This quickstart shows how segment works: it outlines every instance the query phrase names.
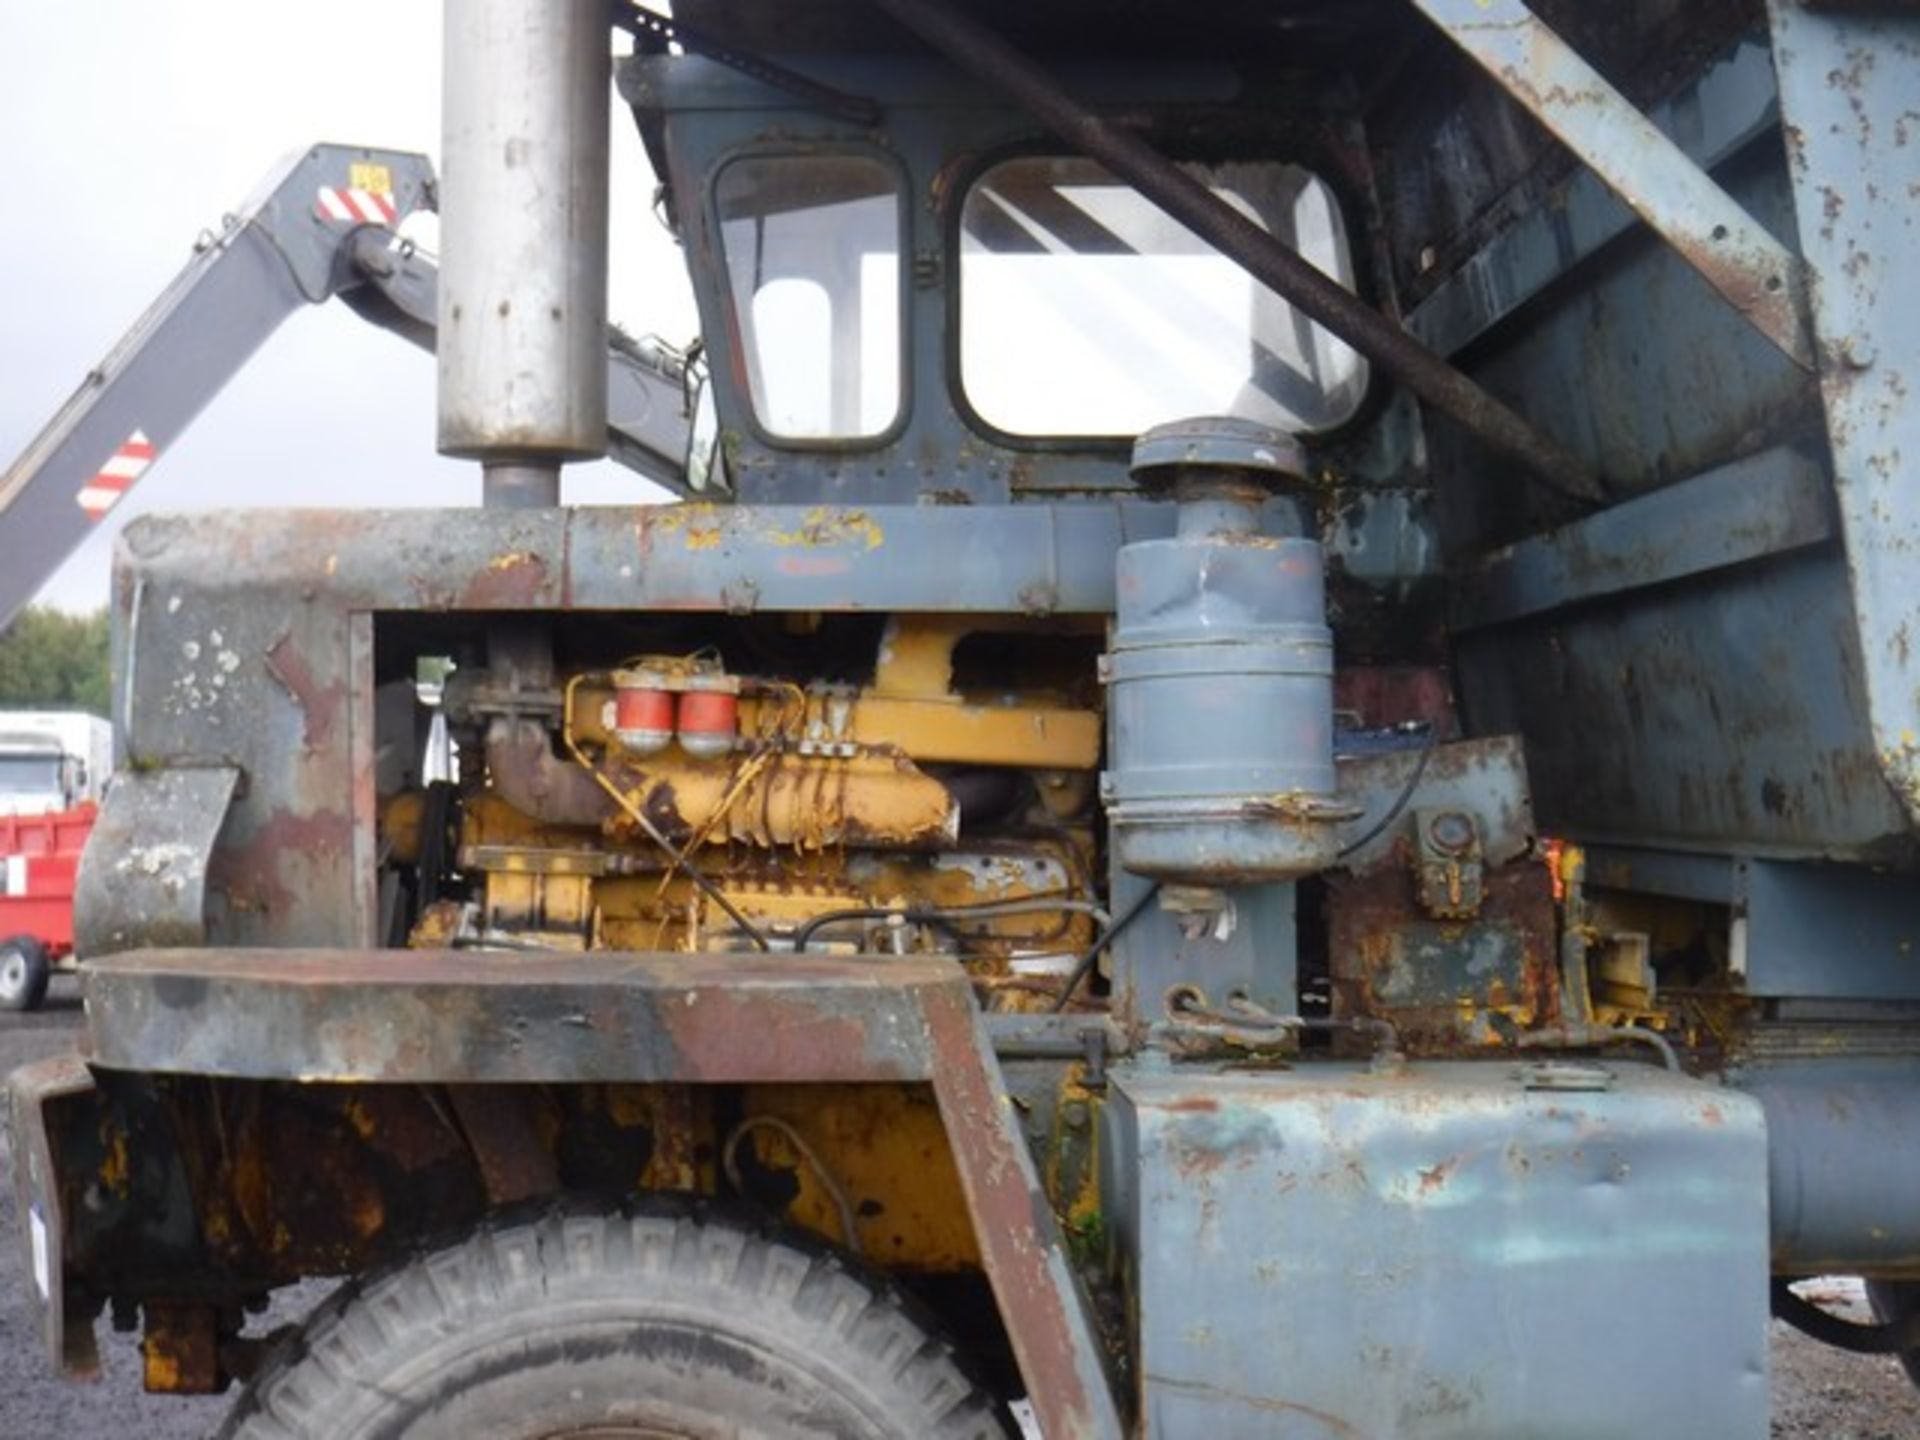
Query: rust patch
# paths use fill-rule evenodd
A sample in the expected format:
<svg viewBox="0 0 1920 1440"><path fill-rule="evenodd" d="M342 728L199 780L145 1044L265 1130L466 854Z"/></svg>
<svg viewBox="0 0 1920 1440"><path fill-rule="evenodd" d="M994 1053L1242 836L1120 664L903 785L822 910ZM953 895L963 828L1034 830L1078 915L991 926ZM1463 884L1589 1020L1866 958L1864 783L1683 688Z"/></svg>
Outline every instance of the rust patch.
<svg viewBox="0 0 1920 1440"><path fill-rule="evenodd" d="M1144 1378L1155 1388L1227 1400L1258 1411L1303 1417L1312 1422L1315 1428L1338 1440L1370 1440L1364 1432L1331 1413L1304 1404L1271 1397L1253 1395L1198 1381L1161 1375L1149 1375Z"/></svg>
<svg viewBox="0 0 1920 1440"><path fill-rule="evenodd" d="M309 751L325 750L332 739L341 709L346 699L346 685L338 679L327 685L320 684L290 633L286 633L266 653L265 662L268 673L286 689L301 710L303 725L303 745Z"/></svg>
<svg viewBox="0 0 1920 1440"><path fill-rule="evenodd" d="M1212 1097L1188 1096L1165 1103L1161 1108L1170 1113L1215 1112L1219 1109L1218 1101Z"/></svg>
<svg viewBox="0 0 1920 1440"><path fill-rule="evenodd" d="M327 811L312 815L277 814L237 844L218 847L208 861L208 889L222 893L231 907L243 911L286 914L294 909L300 899L299 870L286 868L289 861L300 867L310 867L315 861L344 863L351 854L352 821L345 812Z"/></svg>
<svg viewBox="0 0 1920 1440"><path fill-rule="evenodd" d="M775 546L811 548L842 546L868 550L880 548L884 543L884 531L866 510L825 506L816 506L805 512L797 526L785 530L770 526L766 530L766 539Z"/></svg>
<svg viewBox="0 0 1920 1440"><path fill-rule="evenodd" d="M704 1128L698 1122L692 1089L687 1086L672 1085L654 1088L647 1094L652 1106L652 1149L642 1181L644 1189L692 1191L698 1188L702 1174L702 1158L700 1138Z"/></svg>
<svg viewBox="0 0 1920 1440"><path fill-rule="evenodd" d="M846 574L852 570L852 564L845 556L817 555L783 555L777 559L777 568L781 573L792 576L815 577Z"/></svg>
<svg viewBox="0 0 1920 1440"><path fill-rule="evenodd" d="M1444 1190L1459 1162L1459 1157L1452 1157L1430 1167L1419 1169L1419 1191L1422 1196L1430 1196Z"/></svg>
<svg viewBox="0 0 1920 1440"><path fill-rule="evenodd" d="M218 1332L216 1311L212 1305L149 1300L144 1306L145 1329L142 1347L144 1388L150 1393L214 1394L227 1388L218 1358Z"/></svg>
<svg viewBox="0 0 1920 1440"><path fill-rule="evenodd" d="M1526 859L1486 870L1481 917L1471 926L1433 920L1418 905L1407 843L1403 837L1380 865L1364 873L1331 875L1328 879L1329 956L1335 1015L1390 1019L1414 1054L1473 1054L1500 1042L1486 1017L1491 1010L1523 1029L1556 1023L1561 1014L1556 914L1549 866Z"/></svg>
<svg viewBox="0 0 1920 1440"><path fill-rule="evenodd" d="M803 998L713 986L677 999L667 994L659 1000L662 1037L676 1047L686 1079L737 1079L745 1071L816 1078L914 1079L919 1066L912 1054L887 1055L871 1015L827 1010Z"/></svg>
<svg viewBox="0 0 1920 1440"><path fill-rule="evenodd" d="M532 552L518 551L498 555L468 581L459 599L463 608L484 609L532 608L540 601L547 582L548 568L544 558Z"/></svg>

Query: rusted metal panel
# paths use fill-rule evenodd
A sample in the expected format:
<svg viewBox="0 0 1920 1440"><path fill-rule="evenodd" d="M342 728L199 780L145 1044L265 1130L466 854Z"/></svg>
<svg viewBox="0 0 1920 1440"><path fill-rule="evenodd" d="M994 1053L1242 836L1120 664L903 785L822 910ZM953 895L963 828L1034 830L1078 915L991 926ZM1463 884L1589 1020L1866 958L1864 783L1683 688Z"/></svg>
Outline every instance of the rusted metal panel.
<svg viewBox="0 0 1920 1440"><path fill-rule="evenodd" d="M1759 1440L1767 1434L1767 1143L1759 1106L1749 1098L1645 1065L1517 1065L1509 1059L1491 1063L1417 1062L1393 1070L1331 1064L1268 1072L1114 1065L1103 1145L1109 1224L1136 1268L1133 1302L1143 1437L1207 1435L1215 1440L1584 1436L1713 1436L1720 1440ZM1606 1364L1595 1364L1596 1335L1607 1336Z"/></svg>
<svg viewBox="0 0 1920 1440"><path fill-rule="evenodd" d="M1545 832L1586 842L1682 851L1757 852L1798 859L1894 860L1911 849L1911 822L1887 781L1871 744L1858 625L1848 596L1845 559L1831 548L1802 550L1631 596L1616 597L1465 634L1459 643L1463 709L1480 723L1524 732L1536 811Z"/></svg>
<svg viewBox="0 0 1920 1440"><path fill-rule="evenodd" d="M742 1193L784 1221L813 1232L891 1270L922 1274L979 1273L981 1266L980 1246L931 1086L916 1085L798 1086L750 1086L737 1093L741 1120L724 1143L744 1178Z"/></svg>
<svg viewBox="0 0 1920 1440"><path fill-rule="evenodd" d="M1624 237L1604 258L1574 270L1469 353L1484 382L1531 408L1560 418L1568 443L1606 476L1615 502L1709 471L1765 448L1805 439L1818 410L1814 379L1792 363L1724 302L1676 252L1650 235ZM1517 508L1476 470L1484 461L1444 427L1429 429L1433 470L1448 477L1435 502L1448 553L1456 558L1534 535L1568 521L1568 512ZM1786 169L1763 140L1726 171L1726 185L1750 211L1783 236L1796 233Z"/></svg>
<svg viewBox="0 0 1920 1440"><path fill-rule="evenodd" d="M1413 0L1417 7L1524 107L1574 151L1650 227L1660 234L1706 281L1798 366L1811 370L1815 355L1806 317L1805 285L1799 260L1520 0Z"/></svg>
<svg viewBox="0 0 1920 1440"><path fill-rule="evenodd" d="M373 616L361 612L351 617L348 627L347 690L351 698L347 709L349 770L353 782L348 804L351 829L352 922L351 943L372 948L381 942L379 919L379 809L376 719L377 690L375 686Z"/></svg>
<svg viewBox="0 0 1920 1440"><path fill-rule="evenodd" d="M526 955L447 950L266 950L234 949L140 951L111 957L86 970L91 1061L109 1069L308 1081L427 1083L576 1083L594 1081L794 1082L929 1079L929 1063L917 1018L922 991L965 982L951 961L651 954L612 951Z"/></svg>
<svg viewBox="0 0 1920 1440"><path fill-rule="evenodd" d="M1484 580L1470 574L1460 592L1465 619L1505 617L1457 638L1461 710L1476 728L1518 730L1526 736L1536 809L1549 832L1612 844L1839 859L1895 859L1909 847L1910 820L1879 771L1861 633L1868 622L1897 634L1905 613L1888 603L1871 622L1851 591L1861 567L1819 530L1847 531L1811 480L1786 482L1771 503L1733 489L1791 454L1824 463L1823 447L1807 442L1820 397L1668 251L1646 244L1624 248L1585 285L1563 285L1500 335L1485 364L1536 402L1583 416L1584 446L1627 488L1650 491L1685 473L1673 502L1623 500L1617 513L1646 522L1631 528L1612 514L1497 553ZM1769 225L1791 232L1794 197L1782 158L1760 144L1728 180ZM1473 551L1528 532L1462 479L1447 495L1446 527ZM1894 741L1905 724L1890 709L1882 723ZM1885 689L1889 705L1909 690Z"/></svg>
<svg viewBox="0 0 1920 1440"><path fill-rule="evenodd" d="M1440 353L1451 355L1472 343L1635 224L1633 212L1591 171L1582 170L1565 179L1537 203L1525 206L1504 229L1469 256L1414 307L1407 319L1408 329ZM1750 39L1646 113L1703 170L1711 171L1779 121L1771 57L1764 43Z"/></svg>
<svg viewBox="0 0 1920 1440"><path fill-rule="evenodd" d="M68 1314L65 1280L66 1215L60 1171L50 1137L47 1109L66 1099L92 1094L94 1081L77 1055L62 1055L21 1067L8 1077L16 1219L24 1253L21 1273L28 1277L28 1303L35 1314L52 1364L74 1378L98 1373L99 1359L90 1319Z"/></svg>
<svg viewBox="0 0 1920 1440"><path fill-rule="evenodd" d="M170 632L197 618L187 607L262 592L344 611L520 611L572 609L750 611L881 610L923 613L1104 614L1113 608L1112 554L1125 542L1172 534L1172 507L1140 500L1016 507L686 505L583 508L537 512L500 510L217 513L143 518L123 532L120 563L143 582L143 618ZM334 677L315 670L310 686L278 682L307 708L306 695L331 698ZM180 638L207 652L208 636L187 631ZM287 656L278 632L261 649ZM160 681L140 675L135 688L144 693ZM203 713L218 699L199 685ZM143 656L160 638L142 635Z"/></svg>
<svg viewBox="0 0 1920 1440"><path fill-rule="evenodd" d="M1555 908L1546 864L1518 862L1486 872L1478 912L1470 924L1433 917L1420 905L1411 863L1403 840L1394 859L1363 874L1329 875L1326 900L1335 1015L1387 1019L1415 1053L1443 1053L1503 1043L1497 1025L1523 1030L1558 1021L1562 1011Z"/></svg>
<svg viewBox="0 0 1920 1440"><path fill-rule="evenodd" d="M935 1078L935 1090L989 1275L1043 1435L1064 1437L1120 1437L1122 1428L1100 1349L1086 1323L1087 1306L1011 1101L966 988L951 985L926 994L923 1013Z"/></svg>
<svg viewBox="0 0 1920 1440"><path fill-rule="evenodd" d="M103 886L82 895L77 917L84 932L123 936L111 949L186 938L220 945L349 946L369 944L377 927L374 866L372 630L381 614L700 608L1103 613L1113 604L1113 553L1127 540L1171 531L1171 506L1104 503L993 510L923 507L646 508L554 512L257 513L140 522L123 534L116 646L122 677L122 737L132 773L217 759L245 777L206 864L208 927L203 935L148 934L124 895Z"/></svg>
<svg viewBox="0 0 1920 1440"><path fill-rule="evenodd" d="M1439 745L1429 755L1403 750L1342 761L1343 788L1366 797L1366 813L1351 825L1357 836L1380 830L1326 877L1325 903L1335 1014L1386 1019L1414 1050L1430 1053L1501 1042L1496 1025L1524 1029L1558 1020L1561 1012L1556 913L1548 869L1534 857L1535 833L1522 746L1514 736ZM1436 904L1421 886L1422 836L1443 816L1464 828L1473 842L1462 850L1464 910ZM1403 800L1398 817L1381 829L1393 805Z"/></svg>
<svg viewBox="0 0 1920 1440"><path fill-rule="evenodd" d="M102 1069L307 1081L434 1083L645 1081L711 1083L930 1082L1004 1321L1046 1434L1118 1437L1117 1413L1059 1231L996 1066L963 969L949 960L621 953L506 955L458 951L273 951L229 949L140 952L108 957L86 971L91 1060Z"/></svg>
<svg viewBox="0 0 1920 1440"><path fill-rule="evenodd" d="M1920 636L1915 635L1913 598L1919 586L1920 519L1911 478L1920 459L1920 411L1912 392L1920 380L1920 330L1912 324L1912 282L1920 261L1920 231L1914 224L1920 129L1915 113L1914 77L1920 66L1920 15L1806 6L1798 0L1768 0L1788 165L1804 251L1813 273L1813 306L1820 353L1820 375L1865 693L1855 699L1871 729L1868 754L1894 789L1910 823L1920 822L1920 729L1914 719L1920 683Z"/></svg>
<svg viewBox="0 0 1920 1440"><path fill-rule="evenodd" d="M1479 559L1461 578L1455 593L1453 623L1458 630L1480 628L1590 600L1665 583L1823 543L1834 536L1830 482L1822 464L1802 449L1771 449L1617 505L1551 533L1499 549Z"/></svg>
<svg viewBox="0 0 1920 1440"><path fill-rule="evenodd" d="M1409 817L1413 807L1461 809L1479 821L1481 845L1488 862L1499 866L1528 852L1537 833L1528 788L1525 750L1518 736L1497 735L1436 745L1422 767L1419 748L1410 747L1374 754L1342 755L1338 760L1341 794L1363 808L1342 827L1342 845L1354 847L1341 855L1340 867L1352 871L1368 870L1394 857L1408 823L1391 824L1373 834L1389 816L1419 768L1418 786L1398 808Z"/></svg>
<svg viewBox="0 0 1920 1440"><path fill-rule="evenodd" d="M350 612L327 595L325 555L294 559L298 531L285 533L282 547L233 516L219 546L196 552L189 567L159 578L123 551L119 591L116 624L125 689L119 734L124 775L212 765L231 767L242 779L206 863L207 919L204 943L349 944L363 923L368 876L355 866L353 677L355 660ZM83 889L76 905L76 924L88 933L128 932L115 949L185 938L144 934L113 892ZM326 549L328 527L323 519L305 527L313 545ZM123 532L122 546L140 547Z"/></svg>

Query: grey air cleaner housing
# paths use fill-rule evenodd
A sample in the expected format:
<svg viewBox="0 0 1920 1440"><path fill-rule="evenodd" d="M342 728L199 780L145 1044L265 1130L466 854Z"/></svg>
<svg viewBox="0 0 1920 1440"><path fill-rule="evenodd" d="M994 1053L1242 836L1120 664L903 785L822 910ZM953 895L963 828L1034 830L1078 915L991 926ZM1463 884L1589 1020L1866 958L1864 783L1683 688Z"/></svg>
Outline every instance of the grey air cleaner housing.
<svg viewBox="0 0 1920 1440"><path fill-rule="evenodd" d="M1133 873L1179 884L1214 885L1285 882L1324 868L1336 857L1339 808L1332 750L1332 639L1325 621L1323 554L1316 538L1265 533L1262 508L1272 495L1296 493L1305 485L1305 454L1293 437L1244 420L1212 418L1176 422L1145 432L1133 449L1133 477L1146 490L1171 494L1180 511L1175 536L1127 545L1118 551L1116 620L1103 671L1109 685L1110 765L1101 782L1119 863Z"/></svg>

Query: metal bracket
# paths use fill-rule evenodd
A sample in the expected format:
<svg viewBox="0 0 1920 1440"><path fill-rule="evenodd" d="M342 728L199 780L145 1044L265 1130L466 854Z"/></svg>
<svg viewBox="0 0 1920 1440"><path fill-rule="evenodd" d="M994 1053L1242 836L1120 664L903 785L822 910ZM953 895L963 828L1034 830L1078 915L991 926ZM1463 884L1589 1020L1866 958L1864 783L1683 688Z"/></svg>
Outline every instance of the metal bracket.
<svg viewBox="0 0 1920 1440"><path fill-rule="evenodd" d="M114 777L78 868L75 891L75 946L82 958L154 944L199 944L207 938L208 863L240 781L240 770L232 765L123 770Z"/></svg>
<svg viewBox="0 0 1920 1440"><path fill-rule="evenodd" d="M1581 160L1771 343L1802 369L1814 369L1815 353L1808 319L1807 290L1802 263L1521 0L1411 0L1415 6Z"/></svg>

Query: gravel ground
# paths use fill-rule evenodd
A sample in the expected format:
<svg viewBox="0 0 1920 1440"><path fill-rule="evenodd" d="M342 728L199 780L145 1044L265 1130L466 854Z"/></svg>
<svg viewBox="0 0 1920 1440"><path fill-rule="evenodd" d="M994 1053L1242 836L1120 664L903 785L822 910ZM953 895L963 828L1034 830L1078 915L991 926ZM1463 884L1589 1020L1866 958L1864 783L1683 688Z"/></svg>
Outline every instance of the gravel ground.
<svg viewBox="0 0 1920 1440"><path fill-rule="evenodd" d="M70 1385L53 1378L29 1319L22 1253L11 1196L11 1148L0 1106L0 1285L0 1440L200 1440L218 1425L229 1401L224 1397L182 1399L148 1396L141 1392L136 1340L100 1326L104 1374L94 1384ZM1920 1440L1920 1395L1892 1360L1848 1355L1818 1345L1776 1323L1772 1340L1774 1437L1818 1437L1822 1440ZM71 979L56 978L48 1009L33 1016L0 1015L0 1071L70 1048L81 1013ZM1836 1281L1823 1286L1822 1302L1867 1318L1857 1284ZM1595 1363L1606 1364L1604 1344L1596 1345ZM319 1290L302 1302L315 1303Z"/></svg>
<svg viewBox="0 0 1920 1440"><path fill-rule="evenodd" d="M136 1337L116 1334L101 1324L102 1373L98 1381L72 1385L55 1379L29 1312L27 1289L32 1282L25 1268L12 1194L12 1151L5 1113L0 1109L0 1168L5 1178L0 1190L0 1438L15 1440L200 1440L218 1425L227 1405L225 1397L180 1399L143 1393ZM73 980L56 976L47 1009L32 1015L0 1014L0 1072L71 1048L81 1013Z"/></svg>
<svg viewBox="0 0 1920 1440"><path fill-rule="evenodd" d="M1821 1437L1825 1440L1909 1440L1920 1435L1920 1395L1894 1360L1847 1354L1812 1342L1776 1322L1772 1347L1773 1436L1778 1437ZM1858 1280L1826 1279L1795 1287L1806 1297L1847 1318L1864 1322L1873 1318Z"/></svg>

